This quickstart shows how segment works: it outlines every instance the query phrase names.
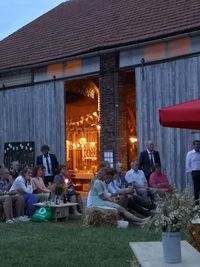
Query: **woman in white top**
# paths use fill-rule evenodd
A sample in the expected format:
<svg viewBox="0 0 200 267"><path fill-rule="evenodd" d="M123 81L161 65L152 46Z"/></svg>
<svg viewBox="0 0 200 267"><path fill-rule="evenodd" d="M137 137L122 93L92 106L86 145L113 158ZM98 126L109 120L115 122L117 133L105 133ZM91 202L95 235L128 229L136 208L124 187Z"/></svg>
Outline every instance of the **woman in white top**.
<svg viewBox="0 0 200 267"><path fill-rule="evenodd" d="M112 179L114 175L114 171L110 168L105 167L100 169L96 176L98 178L94 180L91 186L90 195L92 202L92 207L107 208L113 208L117 210L119 214L120 214L124 217L132 221L136 224L142 224L146 223L149 219L149 218L142 219L128 212L126 209L119 205L113 202L111 198L105 194L104 186L104 182L109 183Z"/></svg>
<svg viewBox="0 0 200 267"><path fill-rule="evenodd" d="M30 216L34 213L35 209L34 203L35 205L36 201L36 198L33 193L33 189L31 181L31 178L32 172L30 168L25 168L22 172L21 170L20 176L17 177L14 181L9 191L12 192L12 191L16 191L23 195L25 204L25 209L28 216Z"/></svg>

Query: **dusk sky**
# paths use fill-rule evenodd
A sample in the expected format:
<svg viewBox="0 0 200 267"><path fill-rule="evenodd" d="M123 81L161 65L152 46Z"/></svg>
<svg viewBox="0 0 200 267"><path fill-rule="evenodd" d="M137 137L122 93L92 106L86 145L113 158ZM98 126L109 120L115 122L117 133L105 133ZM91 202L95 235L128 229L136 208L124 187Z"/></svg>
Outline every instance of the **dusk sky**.
<svg viewBox="0 0 200 267"><path fill-rule="evenodd" d="M1 40L25 25L53 8L63 2L66 2L63 0L0 0L0 40Z"/></svg>

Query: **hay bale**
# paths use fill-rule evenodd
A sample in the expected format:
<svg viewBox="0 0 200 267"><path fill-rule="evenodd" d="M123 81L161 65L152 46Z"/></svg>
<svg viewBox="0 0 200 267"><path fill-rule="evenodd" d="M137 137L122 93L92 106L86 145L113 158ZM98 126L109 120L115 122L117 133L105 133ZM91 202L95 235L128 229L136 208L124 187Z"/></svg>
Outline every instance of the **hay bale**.
<svg viewBox="0 0 200 267"><path fill-rule="evenodd" d="M118 213L116 209L110 209L94 208L90 207L92 208L85 208L85 210L83 218L83 224L87 226L96 226L94 227L103 226L117 227Z"/></svg>

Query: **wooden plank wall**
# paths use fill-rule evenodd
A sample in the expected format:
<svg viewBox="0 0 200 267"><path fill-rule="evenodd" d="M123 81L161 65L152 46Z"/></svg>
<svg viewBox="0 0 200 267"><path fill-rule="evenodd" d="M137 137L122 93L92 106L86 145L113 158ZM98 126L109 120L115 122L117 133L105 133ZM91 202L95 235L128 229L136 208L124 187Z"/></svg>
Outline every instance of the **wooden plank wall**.
<svg viewBox="0 0 200 267"><path fill-rule="evenodd" d="M156 149L160 151L163 168L167 175L171 183L181 190L187 190L191 191L191 177L185 173L185 158L187 151L191 149L192 140L200 138L199 132L194 133L190 130L166 128L160 126L158 109L178 103L191 100L196 98L200 98L200 57L192 57L159 64L136 68L136 77L137 129L139 140L139 151L144 150L146 141L150 139L154 141L156 146Z"/></svg>
<svg viewBox="0 0 200 267"><path fill-rule="evenodd" d="M0 91L0 162L3 162L4 142L33 141L35 142L35 155L40 155L40 148L42 144L49 144L52 153L55 153L60 163L65 163L65 123L64 100L64 84L60 81L56 82L52 82L35 85L28 87Z"/></svg>
<svg viewBox="0 0 200 267"><path fill-rule="evenodd" d="M31 84L32 79L31 70L29 69L24 70L16 71L4 73L0 73L0 88L3 88L3 84L5 87L14 86L18 85L18 86L26 84Z"/></svg>

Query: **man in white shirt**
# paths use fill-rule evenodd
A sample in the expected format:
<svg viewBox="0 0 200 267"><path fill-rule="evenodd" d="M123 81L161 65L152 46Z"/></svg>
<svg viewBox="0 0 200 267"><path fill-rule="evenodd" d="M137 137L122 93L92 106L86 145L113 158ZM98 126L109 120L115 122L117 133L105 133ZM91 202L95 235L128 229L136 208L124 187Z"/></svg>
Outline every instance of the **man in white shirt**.
<svg viewBox="0 0 200 267"><path fill-rule="evenodd" d="M200 184L200 141L198 140L194 140L193 143L193 149L187 153L186 158L186 172L191 173L193 181L194 195L194 197L196 205L199 205Z"/></svg>
<svg viewBox="0 0 200 267"><path fill-rule="evenodd" d="M141 170L139 170L139 162L136 160L131 162L131 169L128 171L127 172L125 176L125 179L127 183L133 185L136 190L138 194L145 198L148 198L148 185L147 180L143 171Z"/></svg>

